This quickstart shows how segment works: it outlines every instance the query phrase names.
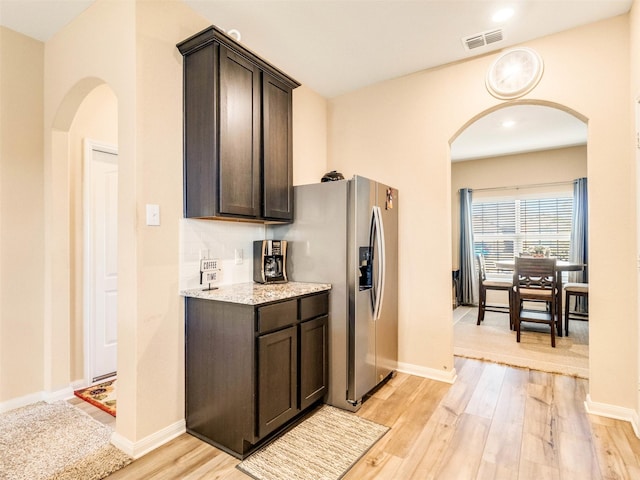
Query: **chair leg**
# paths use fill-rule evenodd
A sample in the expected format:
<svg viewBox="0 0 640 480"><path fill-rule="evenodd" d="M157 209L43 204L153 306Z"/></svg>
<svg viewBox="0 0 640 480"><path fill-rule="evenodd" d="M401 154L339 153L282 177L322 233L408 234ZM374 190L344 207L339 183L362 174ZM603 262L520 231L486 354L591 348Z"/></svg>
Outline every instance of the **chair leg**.
<svg viewBox="0 0 640 480"><path fill-rule="evenodd" d="M556 335L557 322L560 321L556 319L556 315L555 312L552 312L552 320L550 324L551 330L551 345L554 349L556 345L555 337ZM551 310L555 310L555 306L554 304L554 308Z"/></svg>
<svg viewBox="0 0 640 480"><path fill-rule="evenodd" d="M480 286L479 291L479 299L478 312L477 325L480 325L483 320L484 320L486 304L486 290Z"/></svg>
<svg viewBox="0 0 640 480"><path fill-rule="evenodd" d="M520 341L521 332L520 315L521 303L518 299L514 299L514 311L513 315L514 327L516 331L516 337L518 344Z"/></svg>
<svg viewBox="0 0 640 480"><path fill-rule="evenodd" d="M570 302L571 296L569 292L565 292L565 300L564 321L564 326L565 334L568 338L569 334L569 322Z"/></svg>
<svg viewBox="0 0 640 480"><path fill-rule="evenodd" d="M510 330L514 330L514 311L515 309L513 303L513 291L511 288L508 293L509 310L509 314Z"/></svg>

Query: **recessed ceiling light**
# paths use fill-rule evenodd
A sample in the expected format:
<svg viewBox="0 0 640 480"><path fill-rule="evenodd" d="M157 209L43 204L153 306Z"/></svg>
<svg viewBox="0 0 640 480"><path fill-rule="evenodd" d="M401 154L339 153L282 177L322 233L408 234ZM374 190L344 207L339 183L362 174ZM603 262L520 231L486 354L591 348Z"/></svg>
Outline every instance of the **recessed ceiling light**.
<svg viewBox="0 0 640 480"><path fill-rule="evenodd" d="M516 123L514 120L504 120L501 125L505 128L509 128L513 127Z"/></svg>
<svg viewBox="0 0 640 480"><path fill-rule="evenodd" d="M513 16L514 12L515 11L511 8L505 8L498 11L492 16L492 20L495 22L503 22L507 20Z"/></svg>

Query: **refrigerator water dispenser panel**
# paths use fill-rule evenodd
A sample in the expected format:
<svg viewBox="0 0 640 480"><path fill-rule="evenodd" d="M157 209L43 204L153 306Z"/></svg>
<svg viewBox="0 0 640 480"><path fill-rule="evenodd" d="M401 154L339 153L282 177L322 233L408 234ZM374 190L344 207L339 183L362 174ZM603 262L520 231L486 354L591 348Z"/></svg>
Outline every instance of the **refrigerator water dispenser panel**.
<svg viewBox="0 0 640 480"><path fill-rule="evenodd" d="M373 268L371 247L359 247L359 267L360 271L359 278L359 291L367 290L372 288Z"/></svg>

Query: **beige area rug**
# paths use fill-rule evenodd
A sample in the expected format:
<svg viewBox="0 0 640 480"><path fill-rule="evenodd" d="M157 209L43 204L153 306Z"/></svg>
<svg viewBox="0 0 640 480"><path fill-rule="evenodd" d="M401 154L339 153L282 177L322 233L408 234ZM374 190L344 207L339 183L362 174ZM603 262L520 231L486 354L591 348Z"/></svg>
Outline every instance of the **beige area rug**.
<svg viewBox="0 0 640 480"><path fill-rule="evenodd" d="M324 404L310 416L282 436L250 456L239 464L237 468L258 480L335 480L340 479L390 428L359 417L353 413L341 410Z"/></svg>
<svg viewBox="0 0 640 480"><path fill-rule="evenodd" d="M95 480L102 479L131 462L128 456L110 444L111 429L101 424L82 411L65 402L58 402L51 404L40 402L0 414L0 480Z"/></svg>
<svg viewBox="0 0 640 480"><path fill-rule="evenodd" d="M459 307L454 313L454 355L469 358L485 360L509 365L584 378L588 378L589 368L588 321L570 320L570 337L556 337L556 348L551 347L549 328L543 325L526 324L521 333L521 343L516 342L516 332L509 329L509 319L506 313L486 312L485 319L481 325L477 326L477 308Z"/></svg>

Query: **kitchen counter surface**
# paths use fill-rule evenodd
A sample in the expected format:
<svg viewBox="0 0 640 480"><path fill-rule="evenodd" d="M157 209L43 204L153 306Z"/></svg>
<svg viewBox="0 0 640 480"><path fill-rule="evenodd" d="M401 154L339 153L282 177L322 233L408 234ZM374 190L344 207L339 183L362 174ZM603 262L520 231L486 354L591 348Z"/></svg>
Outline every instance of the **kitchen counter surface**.
<svg viewBox="0 0 640 480"><path fill-rule="evenodd" d="M246 304L247 305L258 305L319 292L332 289L330 284L315 283L293 282L278 284L259 284L254 282L221 286L214 290L205 291L201 289L182 290L181 294L186 297L198 298L223 302Z"/></svg>

